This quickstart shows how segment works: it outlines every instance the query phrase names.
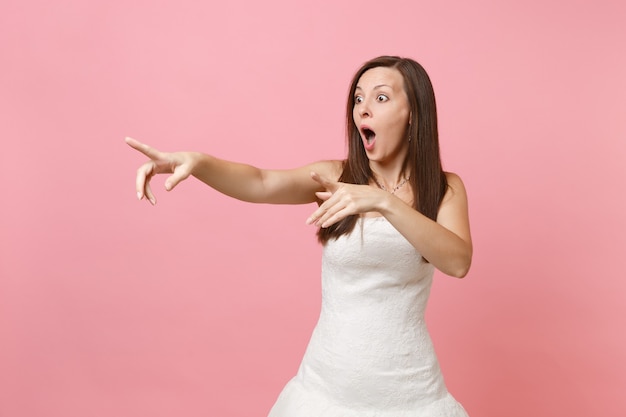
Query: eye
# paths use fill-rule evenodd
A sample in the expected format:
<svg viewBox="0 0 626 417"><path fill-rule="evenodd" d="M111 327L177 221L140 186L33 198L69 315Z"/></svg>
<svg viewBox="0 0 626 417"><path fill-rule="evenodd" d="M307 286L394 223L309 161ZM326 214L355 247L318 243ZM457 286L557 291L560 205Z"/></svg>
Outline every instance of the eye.
<svg viewBox="0 0 626 417"><path fill-rule="evenodd" d="M359 103L363 102L363 97L361 96L356 96L354 99L355 104L359 104Z"/></svg>
<svg viewBox="0 0 626 417"><path fill-rule="evenodd" d="M386 95L382 94L381 94L379 95L378 95L376 100L379 102L385 102L389 100L389 99Z"/></svg>

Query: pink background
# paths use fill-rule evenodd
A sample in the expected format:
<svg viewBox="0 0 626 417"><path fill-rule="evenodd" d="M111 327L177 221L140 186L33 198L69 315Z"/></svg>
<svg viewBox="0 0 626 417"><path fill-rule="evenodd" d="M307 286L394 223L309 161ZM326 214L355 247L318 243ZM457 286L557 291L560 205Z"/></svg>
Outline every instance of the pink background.
<svg viewBox="0 0 626 417"><path fill-rule="evenodd" d="M265 416L285 382L295 373L319 311L319 245L305 220L314 206L284 207L256 206L230 200L192 180L169 194L162 189L162 177L154 183L159 203L155 208L134 198L134 172L144 158L127 148L122 139L127 134L166 150L196 149L263 167L285 168L344 155L343 111L350 76L364 60L382 54L400 54L420 60L431 75L437 93L444 165L464 178L470 197L475 256L472 270L464 281L437 275L427 316L449 388L474 417L623 416L626 409L625 258L626 98L626 9L621 1L342 1L295 2L291 1L3 1L0 5L0 168L2 192L0 214L0 417Z"/></svg>

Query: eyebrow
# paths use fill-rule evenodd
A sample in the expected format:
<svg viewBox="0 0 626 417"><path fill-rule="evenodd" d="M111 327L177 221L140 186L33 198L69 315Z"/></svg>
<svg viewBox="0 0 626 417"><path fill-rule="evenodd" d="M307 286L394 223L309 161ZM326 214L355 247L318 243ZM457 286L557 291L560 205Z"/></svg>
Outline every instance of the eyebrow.
<svg viewBox="0 0 626 417"><path fill-rule="evenodd" d="M379 88L382 87L387 87L393 89L391 86L385 84L382 84L374 86L374 90ZM355 89L355 90L357 89L362 90L362 87L361 87L357 85Z"/></svg>

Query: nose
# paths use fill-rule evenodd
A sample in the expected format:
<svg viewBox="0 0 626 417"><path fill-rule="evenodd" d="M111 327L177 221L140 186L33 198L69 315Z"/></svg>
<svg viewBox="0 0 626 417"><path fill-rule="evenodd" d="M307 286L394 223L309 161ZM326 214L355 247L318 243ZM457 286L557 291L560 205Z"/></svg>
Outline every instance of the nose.
<svg viewBox="0 0 626 417"><path fill-rule="evenodd" d="M358 105L358 113L361 118L370 117L371 117L371 112L368 105L366 103L368 102L364 101Z"/></svg>

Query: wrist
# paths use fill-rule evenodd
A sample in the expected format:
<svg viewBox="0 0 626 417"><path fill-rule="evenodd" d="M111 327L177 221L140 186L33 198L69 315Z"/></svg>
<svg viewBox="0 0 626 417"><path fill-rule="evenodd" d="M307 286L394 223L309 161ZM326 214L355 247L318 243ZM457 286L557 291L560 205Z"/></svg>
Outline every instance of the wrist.
<svg viewBox="0 0 626 417"><path fill-rule="evenodd" d="M191 174L196 177L209 168L210 164L210 156L206 154L199 152L188 152L188 156L191 167Z"/></svg>
<svg viewBox="0 0 626 417"><path fill-rule="evenodd" d="M376 211L380 213L381 215L385 216L391 212L393 204L393 200L398 198L392 194L386 191L379 189L378 191L382 197L378 201L378 206Z"/></svg>

